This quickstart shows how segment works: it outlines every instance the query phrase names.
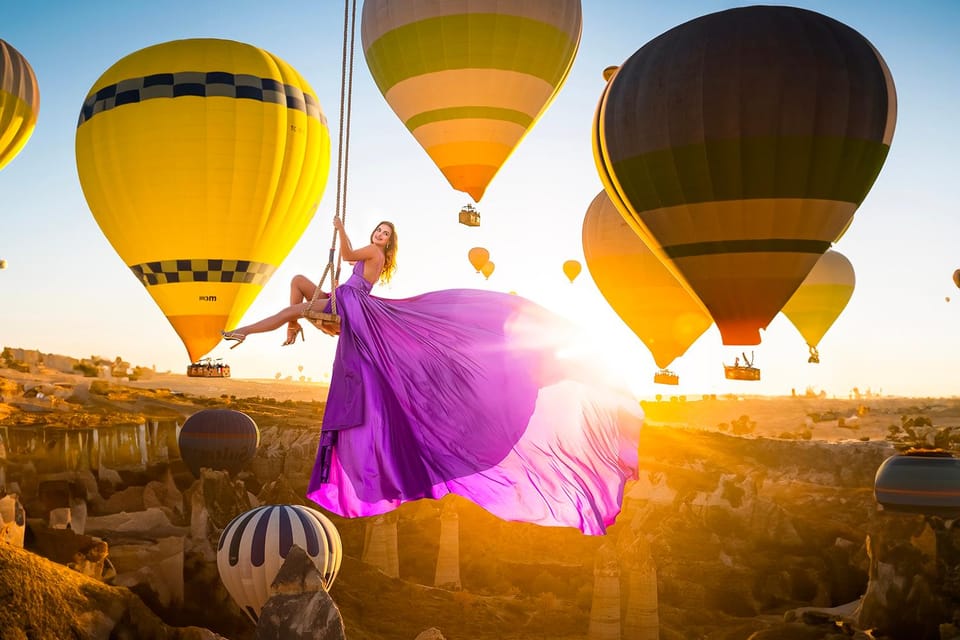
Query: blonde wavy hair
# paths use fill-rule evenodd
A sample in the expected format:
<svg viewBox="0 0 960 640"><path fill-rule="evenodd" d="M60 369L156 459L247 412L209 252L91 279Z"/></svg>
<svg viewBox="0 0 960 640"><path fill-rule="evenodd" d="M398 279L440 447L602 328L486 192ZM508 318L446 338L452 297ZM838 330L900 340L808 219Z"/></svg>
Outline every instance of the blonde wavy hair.
<svg viewBox="0 0 960 640"><path fill-rule="evenodd" d="M395 226L392 222L384 220L378 223L374 228L370 235L370 241L373 242L373 235L381 225L387 225L391 230L391 234L390 239L384 249L385 257L383 268L381 272L379 281L384 284L389 283L396 270L396 256L398 248L398 240Z"/></svg>

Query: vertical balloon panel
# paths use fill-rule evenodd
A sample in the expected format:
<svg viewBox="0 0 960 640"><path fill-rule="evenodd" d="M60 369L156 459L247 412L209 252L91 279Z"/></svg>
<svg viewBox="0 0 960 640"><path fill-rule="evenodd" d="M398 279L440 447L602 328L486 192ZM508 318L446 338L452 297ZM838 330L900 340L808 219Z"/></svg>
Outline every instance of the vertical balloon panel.
<svg viewBox="0 0 960 640"><path fill-rule="evenodd" d="M430 0L365 0L361 26L364 54L373 78L391 108L426 151L454 189L464 192L479 202L493 177L552 101L565 80L578 49L582 25L581 0L527 0L523 3L504 0L449 0L441 3Z"/></svg>
<svg viewBox="0 0 960 640"><path fill-rule="evenodd" d="M90 210L113 247L150 293L182 339L194 362L218 343L221 329L235 325L305 230L322 196L329 168L330 143L326 120L311 87L292 67L270 53L247 44L225 40L199 39L174 41L149 47L121 59L100 77L87 96L77 126L76 149L78 173Z"/></svg>
<svg viewBox="0 0 960 640"><path fill-rule="evenodd" d="M759 331L769 324L819 258L844 231L878 175L889 150L896 116L896 98L890 72L873 46L855 30L819 13L788 7L755 6L728 10L696 18L659 36L634 53L612 76L599 103L594 124L595 157L601 180L626 219L704 304L719 327L725 345L759 344Z"/></svg>
<svg viewBox="0 0 960 640"><path fill-rule="evenodd" d="M38 118L39 108L39 91L36 76L31 66L20 52L0 38L0 169L10 162L20 151L32 135Z"/></svg>

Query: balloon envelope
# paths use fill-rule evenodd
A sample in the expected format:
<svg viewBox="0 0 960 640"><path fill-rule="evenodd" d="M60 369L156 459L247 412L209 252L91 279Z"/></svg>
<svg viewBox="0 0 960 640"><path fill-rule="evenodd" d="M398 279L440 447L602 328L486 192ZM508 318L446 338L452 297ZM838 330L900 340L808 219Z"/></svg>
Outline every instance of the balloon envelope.
<svg viewBox="0 0 960 640"><path fill-rule="evenodd" d="M320 572L322 585L328 591L335 580L342 561L342 544L339 534L331 521L319 511L302 505L270 505L259 507L238 515L224 529L219 540L217 552L217 568L223 584L239 607L256 623L263 607L270 595L270 586L294 544L302 548Z"/></svg>
<svg viewBox="0 0 960 640"><path fill-rule="evenodd" d="M816 347L846 306L852 295L855 285L855 273L852 265L846 257L833 249L824 253L796 291L782 309L783 313L797 329L810 347Z"/></svg>
<svg viewBox="0 0 960 640"><path fill-rule="evenodd" d="M623 216L707 307L727 345L759 344L761 330L773 319L823 253L842 234L877 177L888 153L896 117L896 98L891 73L874 47L860 34L836 20L811 11L783 6L751 6L705 15L669 30L640 48L620 68L606 86L595 114L593 142L598 174Z"/></svg>
<svg viewBox="0 0 960 640"><path fill-rule="evenodd" d="M480 247L473 247L468 252L468 258L471 264L479 274L481 269L489 260L489 252L487 249Z"/></svg>
<svg viewBox="0 0 960 640"><path fill-rule="evenodd" d="M589 273L611 307L649 349L657 365L663 369L687 350L713 322L697 299L690 294L656 255L634 232L620 214L605 191L600 191L588 208L583 222L582 235L583 249Z"/></svg>
<svg viewBox="0 0 960 640"><path fill-rule="evenodd" d="M571 283L573 282L580 273L582 269L581 263L576 260L568 260L563 263L563 271Z"/></svg>
<svg viewBox="0 0 960 640"><path fill-rule="evenodd" d="M494 272L495 267L495 263L491 261L487 261L480 269L481 273L485 276L485 279L489 279L490 275Z"/></svg>
<svg viewBox="0 0 960 640"><path fill-rule="evenodd" d="M955 285L959 288L960 288L960 269L957 269L953 274L953 281Z"/></svg>
<svg viewBox="0 0 960 640"><path fill-rule="evenodd" d="M0 169L10 162L20 151L32 135L37 121L39 109L39 89L33 69L22 54L8 43L0 38Z"/></svg>
<svg viewBox="0 0 960 640"><path fill-rule="evenodd" d="M527 0L523 2L456 0L437 2L433 0L364 0L361 20L362 42L368 67L383 97L455 189L466 193L479 202L492 178L554 98L568 75L580 42L582 16L580 0Z"/></svg>
<svg viewBox="0 0 960 640"><path fill-rule="evenodd" d="M247 467L255 455L260 441L259 430L253 419L243 412L226 409L205 409L191 415L184 423L178 436L178 443L182 460L188 466L195 477L200 478L201 468L227 471L231 474L235 474Z"/></svg>
<svg viewBox="0 0 960 640"><path fill-rule="evenodd" d="M327 123L313 90L297 71L271 53L245 43L213 39L190 39L163 43L142 49L119 60L96 81L85 99L76 133L76 160L81 186L93 216L117 253L149 292L177 332L194 362L220 342L220 330L235 325L300 237L313 216L323 192L329 168L330 145Z"/></svg>

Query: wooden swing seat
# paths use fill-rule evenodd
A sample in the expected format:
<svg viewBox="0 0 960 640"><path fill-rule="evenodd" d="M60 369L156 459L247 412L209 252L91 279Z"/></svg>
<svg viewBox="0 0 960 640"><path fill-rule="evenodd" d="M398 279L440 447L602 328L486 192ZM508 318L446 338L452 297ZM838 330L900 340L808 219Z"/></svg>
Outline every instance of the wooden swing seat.
<svg viewBox="0 0 960 640"><path fill-rule="evenodd" d="M334 313L319 312L313 311L305 311L303 317L312 323L316 328L325 333L334 337L339 336L341 327L341 319L339 315Z"/></svg>

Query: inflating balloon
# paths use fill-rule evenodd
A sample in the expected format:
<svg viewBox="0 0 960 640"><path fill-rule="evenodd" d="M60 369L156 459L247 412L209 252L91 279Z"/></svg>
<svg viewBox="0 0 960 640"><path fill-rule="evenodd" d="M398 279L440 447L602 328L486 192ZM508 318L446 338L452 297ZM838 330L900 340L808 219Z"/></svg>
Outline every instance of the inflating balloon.
<svg viewBox="0 0 960 640"><path fill-rule="evenodd" d="M588 270L601 293L611 307L649 349L658 367L664 369L687 350L713 322L697 299L691 295L651 250L633 231L615 207L605 191L601 191L593 200L587 210L583 223L582 236L583 248Z"/></svg>
<svg viewBox="0 0 960 640"><path fill-rule="evenodd" d="M20 152L33 132L37 121L39 109L39 93L37 81L33 69L21 53L4 40L0 39L0 170Z"/></svg>
<svg viewBox="0 0 960 640"><path fill-rule="evenodd" d="M217 552L217 568L223 584L237 605L256 623L264 605L269 598L269 588L294 544L301 547L314 563L321 576L322 586L328 591L336 579L342 560L342 544L339 534L331 521L319 511L302 505L270 505L259 507L238 515L224 529L219 540Z"/></svg>
<svg viewBox="0 0 960 640"><path fill-rule="evenodd" d="M471 264L475 269L477 273L480 273L482 268L489 260L489 251L482 247L473 247L468 252L468 258Z"/></svg>
<svg viewBox="0 0 960 640"><path fill-rule="evenodd" d="M193 363L221 341L220 331L235 325L303 233L319 204L329 170L330 144L326 120L313 90L297 71L271 53L248 44L218 39L187 39L158 44L130 54L113 65L94 84L82 107L76 134L77 170L88 205L105 236L135 276L142 282L183 341Z"/></svg>
<svg viewBox="0 0 960 640"><path fill-rule="evenodd" d="M563 272L572 284L580 273L582 269L581 263L576 260L568 260L563 263Z"/></svg>
<svg viewBox="0 0 960 640"><path fill-rule="evenodd" d="M494 272L495 267L495 263L491 261L488 261L481 267L480 272L484 274L485 279L489 279L490 275Z"/></svg>
<svg viewBox="0 0 960 640"><path fill-rule="evenodd" d="M834 250L828 250L821 257L792 296L784 306L782 312L797 329L806 342L810 350L810 362L820 362L817 348L820 341L839 316L851 298L855 285L855 273L852 265L846 257Z"/></svg>
<svg viewBox="0 0 960 640"><path fill-rule="evenodd" d="M260 441L259 429L251 417L240 411L225 409L205 409L191 415L184 423L178 436L178 442L181 458L195 477L200 478L202 468L225 471L234 474L246 468L254 457Z"/></svg>
<svg viewBox="0 0 960 640"><path fill-rule="evenodd" d="M845 230L879 174L889 150L896 118L896 97L891 74L875 48L862 35L838 21L814 12L786 6L748 6L706 15L673 28L644 45L627 60L605 86L594 120L594 153L601 180L623 216L705 305L728 345L758 345L761 330L770 323L820 257Z"/></svg>
<svg viewBox="0 0 960 640"><path fill-rule="evenodd" d="M580 0L526 0L521 2L454 0L439 3L434 0L366 0L363 4L361 29L364 53L371 73L386 101L456 190L467 193L478 203L493 177L558 93L573 63L580 42L582 16Z"/></svg>

